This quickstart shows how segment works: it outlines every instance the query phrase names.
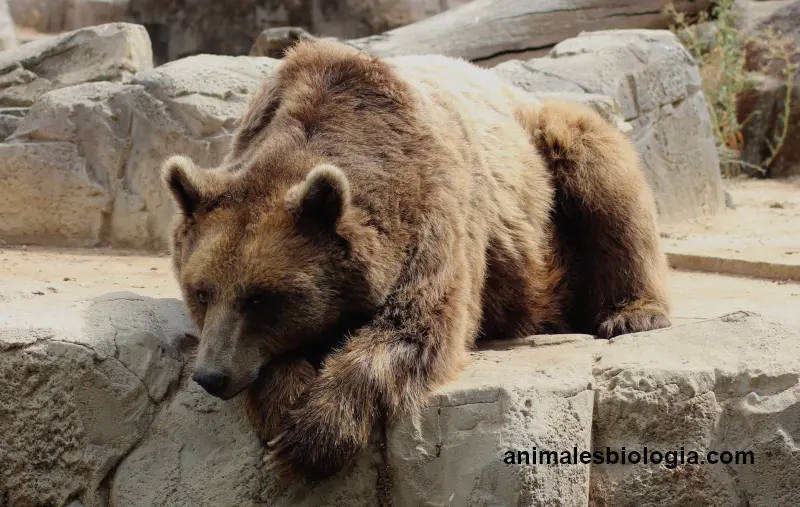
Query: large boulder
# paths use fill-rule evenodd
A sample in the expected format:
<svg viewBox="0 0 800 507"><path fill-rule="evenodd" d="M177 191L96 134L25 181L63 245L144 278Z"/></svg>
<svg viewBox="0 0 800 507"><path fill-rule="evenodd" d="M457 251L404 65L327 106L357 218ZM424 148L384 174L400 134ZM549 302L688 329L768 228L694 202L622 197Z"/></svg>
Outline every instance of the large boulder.
<svg viewBox="0 0 800 507"><path fill-rule="evenodd" d="M0 202L0 237L15 243L79 246L109 246L166 249L172 204L159 180L159 167L165 158L174 153L186 153L208 167L219 162L225 156L237 120L245 110L248 95L273 71L279 61L263 57L233 57L201 55L180 60L143 72L121 83L89 83L53 91L39 98L23 120L10 116L5 120L16 128L13 136L0 148L14 155L14 164L0 167L0 180L8 183L18 197ZM662 221L716 213L724 207L718 164L705 101L700 90L697 69L673 35L660 31L619 31L578 37L558 45L549 58L510 62L497 66L494 71L525 89L544 97L556 95L588 103L618 128L631 134L644 158L644 167L655 194ZM69 180L74 192L49 184L44 176L49 170L58 175L53 181ZM56 213L32 211L26 202L46 202ZM55 150L53 157L41 156L43 150Z"/></svg>
<svg viewBox="0 0 800 507"><path fill-rule="evenodd" d="M0 152L7 152L14 162L0 166L0 179L9 190L9 197L0 206L0 236L10 242L85 246L110 245L135 248L164 248L173 210L161 183L159 170L164 158L173 153L186 153L208 164L218 163L227 152L229 139L236 121L244 111L248 95L278 62L267 58L196 56L141 73L124 83L92 83L56 90L39 99L18 126L12 139L0 145Z"/></svg>
<svg viewBox="0 0 800 507"><path fill-rule="evenodd" d="M469 0L342 0L331 2L272 0L203 0L197 1L175 0L130 0L129 18L148 27L154 42L156 60L162 62L200 53L232 55L246 55L263 29L286 26L298 26L314 34L345 39L367 36L417 21L464 3Z"/></svg>
<svg viewBox="0 0 800 507"><path fill-rule="evenodd" d="M29 238L41 238L42 242L57 241L64 237L76 238L68 243L72 246L92 246L98 242L104 233L105 218L111 202L108 194L91 173L91 168L74 143L57 142L35 142L24 144L0 144L0 157L4 161L0 170L0 183L4 187L3 212L0 219L3 241L13 243L26 243Z"/></svg>
<svg viewBox="0 0 800 507"><path fill-rule="evenodd" d="M178 301L152 301L129 294L114 294L92 301L49 304L40 311L30 312L32 300L4 293L0 319L0 410L4 430L0 435L0 496L8 506L31 507L45 505L62 506L78 498L86 506L105 506L114 470L122 458L131 453L150 430L159 405L165 402L176 389L184 360L177 349L185 332L190 329Z"/></svg>
<svg viewBox="0 0 800 507"><path fill-rule="evenodd" d="M611 96L619 105L622 117L633 126L633 139L642 157L647 178L654 192L660 220L664 222L715 214L725 208L717 153L706 102L702 92L699 72L692 58L671 32L651 30L626 30L585 33L556 45L546 58L507 62L499 65L494 69L522 88L537 93L543 90L582 94L589 93Z"/></svg>
<svg viewBox="0 0 800 507"><path fill-rule="evenodd" d="M463 58L490 67L512 59L528 59L542 55L558 43L583 33L603 30L641 28L667 28L669 19L662 12L669 4L690 17L710 8L713 2L709 0L682 0L678 2L667 0L550 0L543 2L524 0L473 0L460 8L449 10L439 15L377 35L348 41L352 45L376 56L385 57L406 54L418 55L431 53Z"/></svg>
<svg viewBox="0 0 800 507"><path fill-rule="evenodd" d="M800 336L755 314L737 313L723 318L603 341L580 335L544 336L484 344L472 354L472 364L455 380L432 395L429 407L417 418L406 417L388 428L376 428L369 448L335 478L313 486L280 487L261 466L264 453L235 400L227 403L211 397L189 379L194 331L175 300L156 300L119 292L85 302L60 299L58 294L35 297L5 294L0 305L0 412L5 427L0 437L0 497L14 507L80 505L265 507L269 506L348 507L447 505L455 507L476 505L661 506L797 505L800 500L800 386ZM753 452L755 462L722 464L677 462L644 465L566 464L564 454L623 452L628 452L694 451L705 459L707 452ZM560 464L533 464L533 454L545 461L550 450L558 453Z"/></svg>
<svg viewBox="0 0 800 507"><path fill-rule="evenodd" d="M15 24L10 12L7 0L0 0L0 51L3 51L16 48L19 44L19 39L16 32Z"/></svg>
<svg viewBox="0 0 800 507"><path fill-rule="evenodd" d="M746 312L740 312L714 320L683 326L641 336L633 335L614 340L599 356L593 366L595 397L594 416L594 449L648 449L661 452L677 450L676 462L682 459L688 464L675 466L674 462L605 465L592 470L593 498L598 506L637 506L641 505L678 506L693 505L716 506L747 505L754 506L798 505L800 501L800 450L796 444L800 431L800 344L783 327ZM717 456L700 454L697 464L689 464L690 450L715 451Z"/></svg>
<svg viewBox="0 0 800 507"><path fill-rule="evenodd" d="M30 106L36 99L48 91L81 83L100 81L120 81L130 77L138 72L152 68L152 53L150 41L145 29L141 26L124 23L114 23L79 30L60 36L37 40L10 51L0 52L0 107Z"/></svg>

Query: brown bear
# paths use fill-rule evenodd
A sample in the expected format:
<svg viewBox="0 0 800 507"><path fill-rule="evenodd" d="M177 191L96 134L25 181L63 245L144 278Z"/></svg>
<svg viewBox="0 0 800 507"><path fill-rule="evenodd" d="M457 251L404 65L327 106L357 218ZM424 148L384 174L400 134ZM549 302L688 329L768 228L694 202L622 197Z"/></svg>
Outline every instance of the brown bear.
<svg viewBox="0 0 800 507"><path fill-rule="evenodd" d="M235 134L231 151L219 168L201 169L186 157L174 156L164 164L163 177L179 209L172 237L174 266L189 313L202 330L193 379L211 394L227 400L242 392L249 418L269 451L267 459L281 477L319 479L337 472L364 446L375 421L419 410L432 390L457 375L476 339L510 338L539 333L584 332L604 338L668 326L667 266L659 245L653 199L631 142L590 108L563 101L542 102L468 62L436 55L377 59L346 46L327 42L301 42L288 52L275 73L254 96Z"/></svg>

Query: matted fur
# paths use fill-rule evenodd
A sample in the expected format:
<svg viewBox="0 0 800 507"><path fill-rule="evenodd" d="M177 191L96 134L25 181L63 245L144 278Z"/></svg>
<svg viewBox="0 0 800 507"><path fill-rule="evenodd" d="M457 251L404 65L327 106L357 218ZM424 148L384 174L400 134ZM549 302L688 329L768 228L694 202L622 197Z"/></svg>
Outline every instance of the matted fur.
<svg viewBox="0 0 800 507"><path fill-rule="evenodd" d="M230 155L219 168L203 170L181 157L166 162L164 176L180 208L173 235L173 258L187 307L202 329L197 368L227 373L223 398L244 390L248 414L262 440L270 446L269 464L285 477L322 478L339 470L363 447L376 420L419 410L430 392L459 373L475 340L571 331L595 333L603 337L669 326L665 260L659 246L653 201L631 142L590 109L581 105L557 101L540 102L469 63L439 56L374 59L345 46L322 42L300 42L289 52L274 76L255 94L236 134Z"/></svg>

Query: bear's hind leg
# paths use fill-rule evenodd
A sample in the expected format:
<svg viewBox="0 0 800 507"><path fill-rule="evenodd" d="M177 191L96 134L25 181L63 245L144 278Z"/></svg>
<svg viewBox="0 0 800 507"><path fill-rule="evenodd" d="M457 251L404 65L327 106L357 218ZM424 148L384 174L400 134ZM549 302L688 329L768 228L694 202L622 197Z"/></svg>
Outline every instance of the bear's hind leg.
<svg viewBox="0 0 800 507"><path fill-rule="evenodd" d="M555 226L561 249L566 253L573 301L569 319L577 331L588 332L605 338L669 326L669 301L666 284L667 264L660 247L654 201L641 169L638 154L630 141L589 107L567 101L549 100L542 103L523 106L518 111L518 118L531 134L532 140L552 171L556 190Z"/></svg>

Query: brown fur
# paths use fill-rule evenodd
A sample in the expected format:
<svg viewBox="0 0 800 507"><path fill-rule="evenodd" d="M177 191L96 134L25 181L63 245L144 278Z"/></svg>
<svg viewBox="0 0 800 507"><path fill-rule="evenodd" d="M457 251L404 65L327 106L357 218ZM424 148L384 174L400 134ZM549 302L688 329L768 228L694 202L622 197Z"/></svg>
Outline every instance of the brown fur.
<svg viewBox="0 0 800 507"><path fill-rule="evenodd" d="M299 43L286 57L277 72L253 98L234 139L232 151L221 167L203 171L181 157L167 162L163 173L180 209L173 235L174 266L190 313L203 329L195 372L225 373L226 384L216 394L226 399L245 389L247 412L261 438L270 445L270 464L283 476L323 478L343 467L366 443L371 428L382 413L391 418L420 408L433 388L455 377L477 337L506 338L544 332L583 331L606 337L669 326L665 260L659 248L653 201L631 143L589 108L566 102L539 102L469 63L436 56L375 59L334 43Z"/></svg>

